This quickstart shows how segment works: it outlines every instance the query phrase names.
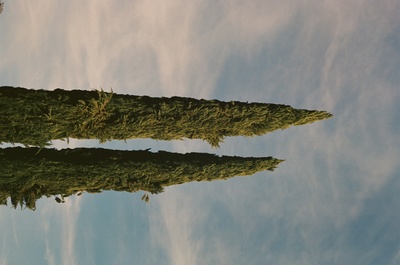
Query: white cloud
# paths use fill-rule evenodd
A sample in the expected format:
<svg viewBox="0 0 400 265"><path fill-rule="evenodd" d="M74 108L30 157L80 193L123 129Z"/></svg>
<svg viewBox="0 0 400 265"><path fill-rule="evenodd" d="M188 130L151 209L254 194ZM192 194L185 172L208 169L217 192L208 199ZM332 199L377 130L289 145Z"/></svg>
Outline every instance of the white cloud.
<svg viewBox="0 0 400 265"><path fill-rule="evenodd" d="M57 264L55 255L51 248L47 239L45 241L45 257L44 257L48 265L55 265Z"/></svg>
<svg viewBox="0 0 400 265"><path fill-rule="evenodd" d="M15 85L39 88L97 88L102 87L106 89L112 87L117 91L163 95L187 95L199 97L208 97L215 86L221 70L228 57L240 52L248 57L261 47L263 42L274 35L278 30L285 26L296 5L286 5L278 2L266 3L262 1L244 4L238 2L172 1L147 1L127 2L117 6L110 1L70 1L66 3L51 3L43 0L26 5L21 2L16 2L20 13L14 22L15 32L5 49L9 55L0 67L5 70L12 65L18 65L18 76L13 80L18 81Z"/></svg>
<svg viewBox="0 0 400 265"><path fill-rule="evenodd" d="M168 264L184 265L197 264L201 263L201 258L200 254L201 248L204 243L200 240L196 240L193 235L196 224L203 221L207 214L207 210L200 212L191 207L195 205L193 198L177 190L176 192L172 193L159 194L157 200L150 203L157 203L157 208L151 208L149 222L150 220L151 238L155 248L161 248L169 259Z"/></svg>
<svg viewBox="0 0 400 265"><path fill-rule="evenodd" d="M269 180L251 182L248 187L235 188L227 183L220 200L242 227L247 227L242 238L249 238L255 235L251 227L256 227L262 232L261 220L274 220L273 227L277 232L286 224L285 243L281 248L292 252L284 256L269 257L279 264L309 264L313 261L329 261L345 255L352 259L358 258L338 247L346 239L341 233L341 229L359 217L366 201L379 194L398 169L399 143L397 134L389 130L392 119L391 108L399 99L399 91L382 76L387 70L379 64L386 47L382 41L398 24L397 8L399 3L395 1L369 5L362 2L317 2L312 13L307 5L298 26L302 33L297 36L295 49L290 54L284 74L289 80L280 79L280 85L288 85L288 89L282 89L283 96L304 108L317 108L326 109L334 113L335 117L331 120L288 130L281 134L281 139L275 142L265 139L269 152L277 152L288 161L276 171L279 177L268 176ZM195 221L181 239L186 244L193 243L197 253L204 257L198 247L199 241L192 235L199 223ZM179 212L187 212L189 216L196 209L200 211L208 207L196 198L189 204L184 203L179 206ZM168 223L179 223L180 214L176 214L170 201L162 204ZM271 234L266 239L264 247L268 250L283 234ZM224 241L217 256L233 256L232 250L225 248L229 242ZM289 243L302 240L303 254L296 253ZM338 241L331 242L336 248L336 253L322 247L324 242L333 238ZM175 253L174 247L162 241L169 253ZM258 215L251 214L247 217L249 205ZM323 258L321 253L326 253L327 257ZM170 232L165 237L172 237Z"/></svg>
<svg viewBox="0 0 400 265"><path fill-rule="evenodd" d="M44 232L45 250L44 257L49 265L54 264L61 264L65 265L72 264L77 264L76 245L77 222L79 217L81 202L79 197L75 197L73 198L65 198L65 202L61 206L54 201L50 200L43 203L44 204L37 208L41 215L42 225Z"/></svg>
<svg viewBox="0 0 400 265"><path fill-rule="evenodd" d="M1 253L0 260L0 264L2 265L6 265L8 264L7 259L8 261L7 257L8 255L7 246L7 237L4 236L2 242Z"/></svg>

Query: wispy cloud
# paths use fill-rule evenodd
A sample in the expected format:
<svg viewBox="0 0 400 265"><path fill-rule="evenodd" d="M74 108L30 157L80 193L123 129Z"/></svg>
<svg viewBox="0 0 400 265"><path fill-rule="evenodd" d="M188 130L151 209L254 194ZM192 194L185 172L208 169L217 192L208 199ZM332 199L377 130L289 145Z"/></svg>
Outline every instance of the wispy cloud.
<svg viewBox="0 0 400 265"><path fill-rule="evenodd" d="M7 252L7 237L4 236L2 241L1 252L0 263L1 265L5 265L9 264L7 262L8 253Z"/></svg>
<svg viewBox="0 0 400 265"><path fill-rule="evenodd" d="M282 56L285 69L280 65L274 66L284 71L270 86L277 88L271 92L302 107L326 109L334 113L335 117L320 124L291 129L280 134L282 138L273 142L264 137L269 151L278 153L288 161L278 169L279 179L272 177L268 179L254 181L248 186L237 186L229 182L221 192L219 201L229 212L237 228L246 227L241 234L244 240L253 238L254 242L248 244L246 250L255 246L257 235L264 235L265 241L255 251L275 264L308 264L326 262L346 257L356 263L360 260L340 246L348 246L348 239L341 229L361 219L367 201L380 194L399 169L397 159L400 155L398 133L390 128L394 121L391 107L399 100L399 90L386 78L393 65L385 66L381 61L389 54L396 56L385 41L400 23L396 12L399 6L398 0L368 5L362 2L354 2L349 5L344 1L326 3L309 1L307 7L294 14L289 12L288 17L297 15L297 24L292 26L299 30L299 34L294 36L294 49L289 51L290 56ZM204 257L203 244L194 231L202 224L194 219L184 222L184 234L178 234L179 228L174 226L180 223L180 212L187 212L189 216L196 208L199 212L210 207L197 197L189 192L177 191L187 195L173 195L161 203L161 220L164 220L166 233L158 240L170 256L184 257L169 240L177 237L183 245L192 244L194 251L190 254ZM220 242L218 257L235 256L235 244L219 237L213 242ZM173 205L173 201L185 196L190 197L189 201ZM252 151L265 152L254 145ZM374 225L378 227L383 223L378 220ZM284 256L278 255L277 251L286 252ZM279 86L289 86L280 92ZM203 221L210 217L204 213ZM373 247L365 245L366 250ZM191 259L185 258L190 265Z"/></svg>
<svg viewBox="0 0 400 265"><path fill-rule="evenodd" d="M159 95L189 95L199 97L207 97L215 86L226 61L234 54L239 53L246 57L261 48L261 44L285 26L290 16L295 10L295 6L276 3L255 2L246 4L232 2L192 1L188 3L184 1L153 2L145 1L123 3L116 5L109 1L72 1L56 4L40 1L26 6L21 2L15 2L20 13L15 21L15 34L10 35L9 46L2 48L8 51L7 59L0 66L4 70L9 70L10 65L18 65L18 75L11 79L18 85L40 88L97 88L101 86L106 89L112 87L117 91L144 93Z"/></svg>
<svg viewBox="0 0 400 265"><path fill-rule="evenodd" d="M171 193L161 195L162 197L166 197L166 199L158 198L157 201L158 207L154 208L150 215L151 239L154 244L153 247L158 248L164 251L169 260L168 264L175 264L179 265L188 264L197 264L201 263L200 252L203 242L195 239L193 235L196 224L203 221L207 211L200 212L193 209L194 211L190 210L193 203L192 198L178 191L172 195Z"/></svg>
<svg viewBox="0 0 400 265"><path fill-rule="evenodd" d="M396 255L393 259L391 264L394 265L398 264L400 261L400 250L399 250Z"/></svg>
<svg viewBox="0 0 400 265"><path fill-rule="evenodd" d="M80 198L76 197L74 198L66 198L64 204L60 206L53 201L47 201L39 208L42 218L42 225L44 232L45 250L44 257L49 265L56 264L61 264L66 265L73 264L77 264L76 255L76 245L77 221L79 217L80 209L81 205Z"/></svg>
<svg viewBox="0 0 400 265"><path fill-rule="evenodd" d="M44 259L45 259L48 265L55 265L57 264L55 255L51 248L47 238L45 240L45 255Z"/></svg>

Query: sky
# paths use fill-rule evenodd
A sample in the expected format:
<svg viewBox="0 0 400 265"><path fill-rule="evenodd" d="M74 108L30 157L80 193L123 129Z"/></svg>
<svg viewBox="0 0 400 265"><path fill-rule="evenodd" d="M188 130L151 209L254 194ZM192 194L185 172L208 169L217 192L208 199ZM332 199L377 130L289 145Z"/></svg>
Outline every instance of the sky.
<svg viewBox="0 0 400 265"><path fill-rule="evenodd" d="M206 183L192 183L169 187L161 194L151 196L147 205L140 200L142 194L107 192L67 198L65 204L58 204L51 198L39 199L36 212L0 206L0 265L25 264L162 264L181 265L204 264L381 264L400 265L400 166L398 162L400 155L400 35L400 0L365 1L332 0L256 0L248 1L230 0L218 1L198 0L134 1L89 0L83 1L7 0L0 16L0 85L17 86L38 89L102 89L116 93L157 96L185 96L198 98L287 104L297 108L325 110L335 114L331 119L251 138L237 137L226 139L219 149L213 149L206 142L195 140L174 141L168 142L143 139L100 144L96 141L54 141L54 148L97 147L129 150L146 149L179 152L206 152L221 155L256 156L271 156L286 160L273 172L261 172L251 176Z"/></svg>

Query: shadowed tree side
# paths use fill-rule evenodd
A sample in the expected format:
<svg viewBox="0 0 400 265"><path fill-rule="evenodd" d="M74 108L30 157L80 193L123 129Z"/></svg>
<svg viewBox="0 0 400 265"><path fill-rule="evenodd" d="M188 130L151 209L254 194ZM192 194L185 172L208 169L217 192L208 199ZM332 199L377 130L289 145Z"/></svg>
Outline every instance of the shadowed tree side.
<svg viewBox="0 0 400 265"><path fill-rule="evenodd" d="M72 138L83 139L97 139L101 141L114 140L123 140L137 138L149 138L162 140L193 139L203 139L216 148L224 138L230 136L250 136L261 135L279 129L285 129L289 127L311 123L332 117L330 113L324 111L296 109L286 105L261 103L247 103L235 101L227 102L179 97L165 98L114 94L101 91L91 91L75 90L69 91L58 89L51 91L9 87L0 87L0 142L21 143L25 145L44 146L52 140Z"/></svg>
<svg viewBox="0 0 400 265"><path fill-rule="evenodd" d="M134 192L141 190L156 194L163 191L165 187L195 181L207 181L227 179L236 176L242 176L251 175L257 172L267 170L273 171L283 160L276 159L271 157L249 157L219 156L203 153L193 153L183 154L160 151L156 153L145 151L122 151L92 148L62 149L63 150L15 147L11 148L0 149L0 204L7 205L7 199L11 198L12 207L25 206L30 209L35 209L37 199L44 197L57 196L56 201L61 202L64 197L83 192L95 193L107 190Z"/></svg>

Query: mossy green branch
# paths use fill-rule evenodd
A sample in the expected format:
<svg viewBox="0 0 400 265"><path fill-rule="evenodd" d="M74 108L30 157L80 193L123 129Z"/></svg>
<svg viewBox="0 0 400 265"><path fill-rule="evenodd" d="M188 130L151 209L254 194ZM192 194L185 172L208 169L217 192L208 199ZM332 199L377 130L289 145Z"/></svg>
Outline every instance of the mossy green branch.
<svg viewBox="0 0 400 265"><path fill-rule="evenodd" d="M0 204L6 205L9 197L14 208L20 205L34 210L36 206L36 200L44 196L49 197L54 195L58 199L86 191L92 193L107 190L134 192L141 190L155 194L163 191L164 187L195 181L207 181L227 179L236 176L242 176L251 175L257 172L267 170L273 171L283 160L276 159L271 157L242 157L218 156L202 153L194 153L182 154L165 152L161 151L156 153L145 151L123 151L89 148L66 149L58 150L52 149L26 148L17 147L0 149Z"/></svg>
<svg viewBox="0 0 400 265"><path fill-rule="evenodd" d="M136 138L149 138L163 140L186 139L203 139L216 148L225 137L236 136L249 136L262 135L275 130L306 124L332 117L330 113L324 111L296 109L286 105L259 103L247 103L235 101L227 102L179 97L165 98L157 98L145 96L122 95L100 91L89 91L77 90L69 91L58 89L51 91L9 87L0 87L0 142L21 143L25 145L46 146L51 140L72 138L83 139L97 139L101 141L114 140L124 140Z"/></svg>

